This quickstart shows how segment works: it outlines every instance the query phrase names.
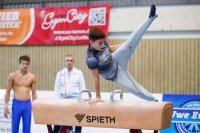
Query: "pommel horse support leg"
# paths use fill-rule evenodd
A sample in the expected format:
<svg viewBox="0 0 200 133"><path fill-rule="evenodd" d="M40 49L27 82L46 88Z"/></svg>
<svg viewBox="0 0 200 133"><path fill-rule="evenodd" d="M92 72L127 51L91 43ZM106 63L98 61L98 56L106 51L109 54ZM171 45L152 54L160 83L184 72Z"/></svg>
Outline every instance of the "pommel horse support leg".
<svg viewBox="0 0 200 133"><path fill-rule="evenodd" d="M60 132L61 133L66 133L66 127L73 126L99 127L106 128L117 128L130 129L130 133L141 133L141 129L148 130L155 130L154 133L155 133L159 130L165 129L170 127L173 111L173 107L172 103L168 102L161 102L139 101L122 101L123 95L121 91L113 91L110 98L110 101L99 102L94 106L90 106L87 101L88 99L84 100L81 99L81 94L80 92L78 101L71 99L37 99L33 101L32 106L34 120L36 124L44 124L48 125L48 129L49 133L52 133L51 125L64 125ZM120 93L120 101L113 100L115 93ZM90 100L91 98L91 93L85 89L84 92L88 92Z"/></svg>

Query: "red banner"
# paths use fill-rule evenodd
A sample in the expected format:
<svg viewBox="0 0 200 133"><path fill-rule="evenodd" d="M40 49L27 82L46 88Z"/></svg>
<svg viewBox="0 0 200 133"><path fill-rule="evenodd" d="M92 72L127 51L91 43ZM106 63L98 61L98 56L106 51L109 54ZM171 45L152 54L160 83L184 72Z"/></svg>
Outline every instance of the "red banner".
<svg viewBox="0 0 200 133"><path fill-rule="evenodd" d="M4 38L6 38L6 41L2 41L2 37L0 36L0 45L11 45L15 44L32 45L46 45L69 44L89 44L88 37L88 33L89 29L95 27L101 29L108 37L108 27L109 21L110 5L98 5L96 6L90 6L72 7L50 8L44 8L26 9L22 10L18 9L13 9L16 11L10 10L0 10L0 35L4 33L5 33ZM6 15L3 16L2 14L12 14L9 12L17 12L20 23L18 28L8 27L2 25L5 21ZM16 34L8 35L8 31L9 32L13 30L17 30ZM10 20L6 23L10 23L11 19ZM12 36L12 39L8 38ZM21 40L17 39L21 37Z"/></svg>

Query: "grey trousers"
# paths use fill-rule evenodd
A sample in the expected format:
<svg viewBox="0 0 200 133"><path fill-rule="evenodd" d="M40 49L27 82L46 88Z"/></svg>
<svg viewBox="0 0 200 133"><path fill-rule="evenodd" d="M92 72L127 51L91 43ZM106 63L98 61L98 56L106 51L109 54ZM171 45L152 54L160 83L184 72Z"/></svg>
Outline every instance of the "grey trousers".
<svg viewBox="0 0 200 133"><path fill-rule="evenodd" d="M135 81L129 73L126 68L127 67L127 63L133 53L140 41L142 37L148 28L155 18L157 18L157 15L156 15L151 18L148 18L143 21L133 32L129 37L116 51L112 53L112 55L118 64L118 71L117 76L112 82L121 88L127 91L132 93L137 96L145 100L152 101L156 100L152 95L151 93L150 93L144 88L136 81Z"/></svg>

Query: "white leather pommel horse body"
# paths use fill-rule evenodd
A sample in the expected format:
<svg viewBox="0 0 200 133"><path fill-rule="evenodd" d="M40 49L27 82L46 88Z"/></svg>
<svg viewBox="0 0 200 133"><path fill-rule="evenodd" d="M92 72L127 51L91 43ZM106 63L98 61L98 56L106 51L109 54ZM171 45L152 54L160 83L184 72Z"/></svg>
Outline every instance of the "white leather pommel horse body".
<svg viewBox="0 0 200 133"><path fill-rule="evenodd" d="M114 94L120 91L115 91L111 96L111 100L98 103L94 106L89 105L87 101L89 99L81 100L80 96L78 101L70 99L37 99L33 101L32 105L34 120L36 124L56 125L71 126L79 126L94 127L113 128L136 129L157 130L161 130L170 127L172 116L173 111L173 107L172 103L168 102L160 102L138 101L122 101L122 92L120 96L121 101L113 100ZM91 96L90 92L88 96Z"/></svg>

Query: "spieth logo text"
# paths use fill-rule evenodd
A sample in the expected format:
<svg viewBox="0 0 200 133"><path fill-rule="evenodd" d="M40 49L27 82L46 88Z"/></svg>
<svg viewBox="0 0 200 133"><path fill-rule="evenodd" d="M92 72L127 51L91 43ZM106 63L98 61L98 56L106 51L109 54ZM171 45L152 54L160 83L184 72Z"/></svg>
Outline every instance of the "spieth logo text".
<svg viewBox="0 0 200 133"><path fill-rule="evenodd" d="M81 123L82 120L86 121L88 123L115 123L115 117L105 116L91 116L87 115L87 116L84 114L77 114L74 116L79 123Z"/></svg>

